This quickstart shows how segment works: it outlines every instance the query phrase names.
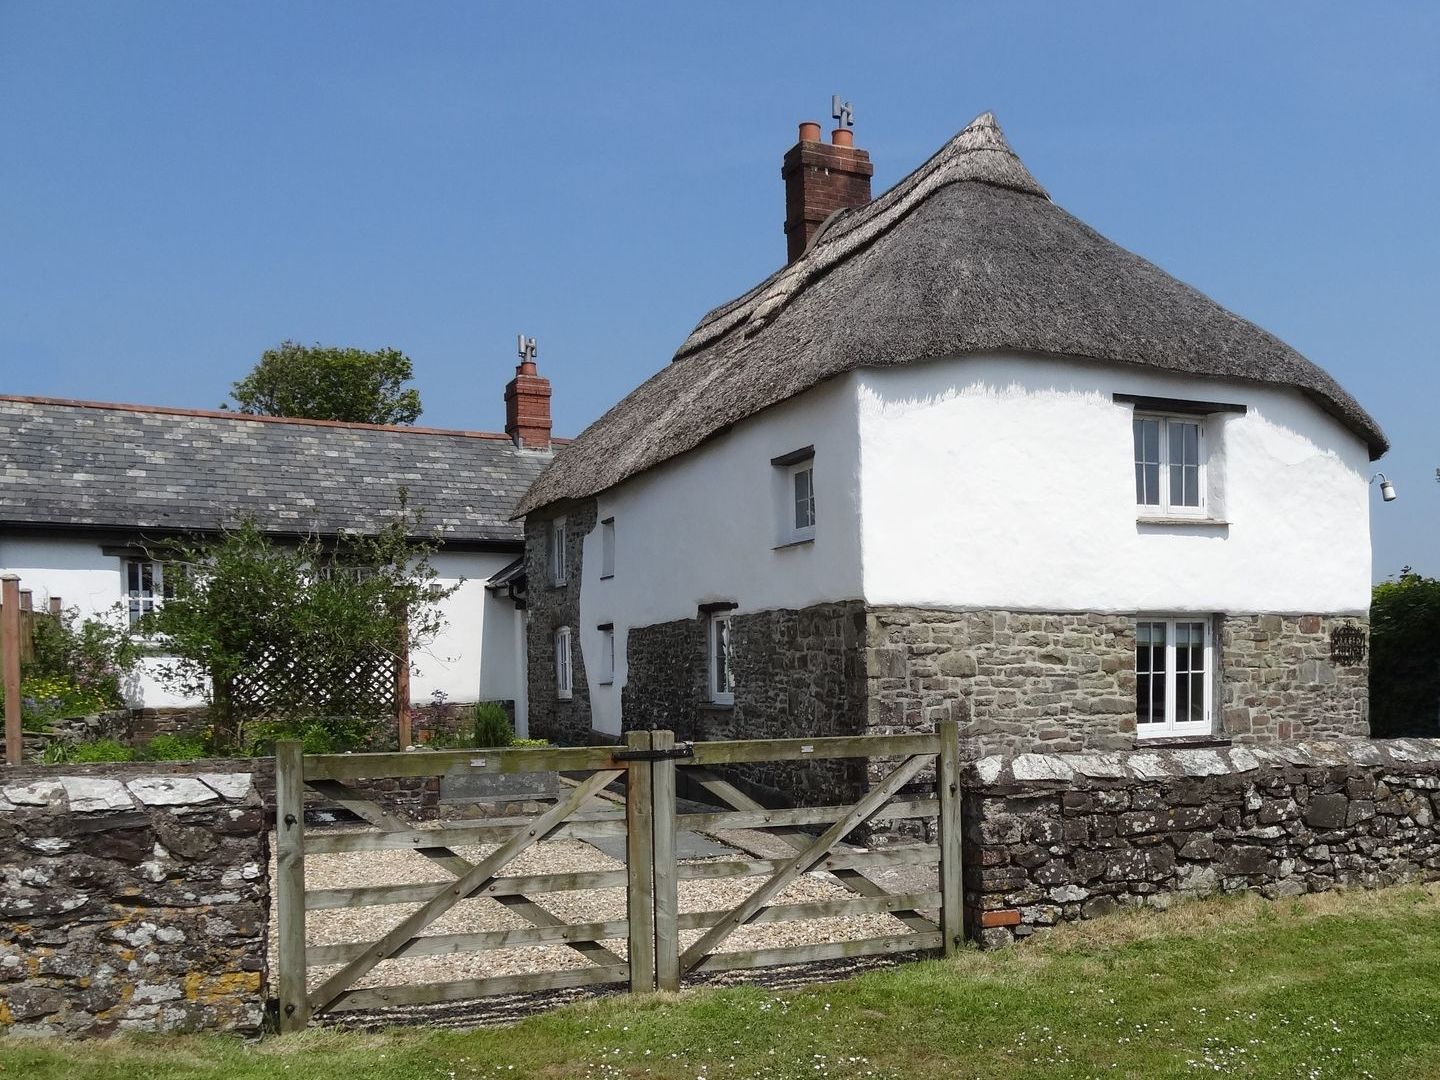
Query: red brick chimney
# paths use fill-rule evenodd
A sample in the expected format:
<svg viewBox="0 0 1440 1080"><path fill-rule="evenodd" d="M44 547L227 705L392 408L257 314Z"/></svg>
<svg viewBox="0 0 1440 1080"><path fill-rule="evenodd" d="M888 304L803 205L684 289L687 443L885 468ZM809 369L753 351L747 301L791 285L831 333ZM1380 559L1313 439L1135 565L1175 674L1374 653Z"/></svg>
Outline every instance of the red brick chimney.
<svg viewBox="0 0 1440 1080"><path fill-rule="evenodd" d="M551 385L549 380L538 375L535 360L535 341L520 336L520 362L517 366L515 376L505 388L506 418L505 430L517 447L538 449L550 448L552 426L550 409Z"/></svg>
<svg viewBox="0 0 1440 1080"><path fill-rule="evenodd" d="M781 169L786 189L786 209L787 265L799 258L820 226L836 209L861 207L871 201L871 180L873 169L868 152L853 146L853 132L843 125L833 132L831 144L820 142L821 128L818 122L804 122L799 125L799 140L785 155Z"/></svg>

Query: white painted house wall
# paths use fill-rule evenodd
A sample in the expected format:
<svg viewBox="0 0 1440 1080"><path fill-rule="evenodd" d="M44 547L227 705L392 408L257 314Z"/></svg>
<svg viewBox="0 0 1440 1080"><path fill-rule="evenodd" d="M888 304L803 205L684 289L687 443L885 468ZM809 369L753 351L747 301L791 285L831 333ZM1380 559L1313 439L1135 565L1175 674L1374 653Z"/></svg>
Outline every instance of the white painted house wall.
<svg viewBox="0 0 1440 1080"><path fill-rule="evenodd" d="M1049 611L1247 613L1361 613L1368 610L1370 592L1369 455L1362 441L1296 391L1247 383L1188 378L1123 366L1012 355L966 357L861 372L858 389L864 596L872 604ZM1211 516L1229 520L1229 527L1136 525L1131 406L1114 403L1114 393L1244 404L1249 412L1206 417Z"/></svg>
<svg viewBox="0 0 1440 1080"><path fill-rule="evenodd" d="M518 700L524 684L523 657L517 650L516 623L522 616L510 602L486 592L484 582L514 558L504 553L439 551L432 559L442 586L466 579L441 608L447 624L435 641L415 654L415 670L411 682L412 702L426 704L438 688L452 702L499 699ZM51 595L60 596L66 607L77 607L83 617L108 612L124 600L120 558L103 555L99 541L60 533L0 537L0 571L20 574L22 587L32 591L36 608L45 608ZM157 676L158 659L146 658L126 692L132 708L160 708L202 704L167 692Z"/></svg>
<svg viewBox="0 0 1440 1080"><path fill-rule="evenodd" d="M578 636L588 679L593 728L610 733L620 732L620 693L626 678L626 635L629 628L697 616L698 604L723 601L736 603L739 612L803 607L861 595L859 522L855 512L859 491L855 376L846 375L746 421L698 451L673 460L599 495L597 522L615 518L615 574L602 580L599 525L584 540ZM775 507L778 470L770 460L810 445L815 447L816 533L813 542L781 548ZM611 685L598 682L601 636L598 625L614 624L616 670Z"/></svg>

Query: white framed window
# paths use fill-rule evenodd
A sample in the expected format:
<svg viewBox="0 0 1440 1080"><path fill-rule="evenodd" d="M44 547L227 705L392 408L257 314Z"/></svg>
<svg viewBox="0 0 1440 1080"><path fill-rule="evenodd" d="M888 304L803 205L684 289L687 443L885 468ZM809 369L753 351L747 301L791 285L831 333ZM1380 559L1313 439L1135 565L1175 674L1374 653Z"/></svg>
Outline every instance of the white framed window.
<svg viewBox="0 0 1440 1080"><path fill-rule="evenodd" d="M1204 516L1205 510L1204 420L1195 416L1136 415L1133 419L1133 435L1136 503L1141 512L1166 516Z"/></svg>
<svg viewBox="0 0 1440 1080"><path fill-rule="evenodd" d="M571 632L569 627L562 627L557 630L555 637L555 661L557 697L562 700L568 700L572 698L573 689L572 676Z"/></svg>
<svg viewBox="0 0 1440 1080"><path fill-rule="evenodd" d="M600 648L598 682L602 685L610 685L614 683L615 665L615 637L613 625L603 625L598 628L600 635Z"/></svg>
<svg viewBox="0 0 1440 1080"><path fill-rule="evenodd" d="M173 598L173 587L166 584L164 563L146 558L123 558L122 563L122 576L127 605L129 626L133 629L167 599Z"/></svg>
<svg viewBox="0 0 1440 1080"><path fill-rule="evenodd" d="M615 572L615 518L609 518L600 522L601 556L601 579L607 579L613 577Z"/></svg>
<svg viewBox="0 0 1440 1080"><path fill-rule="evenodd" d="M708 685L710 702L720 705L734 705L734 682L731 643L731 610L711 612L709 620L708 645Z"/></svg>
<svg viewBox="0 0 1440 1080"><path fill-rule="evenodd" d="M567 584L568 574L566 547L566 518L560 517L551 521L548 537L548 554L550 579L551 585L560 586Z"/></svg>
<svg viewBox="0 0 1440 1080"><path fill-rule="evenodd" d="M814 479L814 447L810 446L772 459L777 478L775 483L778 543L782 546L814 540L817 520L817 512Z"/></svg>
<svg viewBox="0 0 1440 1080"><path fill-rule="evenodd" d="M1215 670L1212 628L1210 619L1190 617L1142 617L1136 621L1136 667L1137 733L1141 738L1167 736L1212 734L1213 686Z"/></svg>

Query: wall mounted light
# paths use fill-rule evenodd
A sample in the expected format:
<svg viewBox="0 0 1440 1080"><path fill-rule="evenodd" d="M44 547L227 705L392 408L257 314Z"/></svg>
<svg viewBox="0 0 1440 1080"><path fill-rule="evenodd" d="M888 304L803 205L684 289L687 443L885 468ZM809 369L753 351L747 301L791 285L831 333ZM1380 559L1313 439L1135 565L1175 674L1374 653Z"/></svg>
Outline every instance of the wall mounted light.
<svg viewBox="0 0 1440 1080"><path fill-rule="evenodd" d="M1378 479L1380 482L1380 490L1383 501L1388 502L1395 501L1398 496L1393 484L1388 479L1383 472L1378 472L1369 480L1372 484Z"/></svg>

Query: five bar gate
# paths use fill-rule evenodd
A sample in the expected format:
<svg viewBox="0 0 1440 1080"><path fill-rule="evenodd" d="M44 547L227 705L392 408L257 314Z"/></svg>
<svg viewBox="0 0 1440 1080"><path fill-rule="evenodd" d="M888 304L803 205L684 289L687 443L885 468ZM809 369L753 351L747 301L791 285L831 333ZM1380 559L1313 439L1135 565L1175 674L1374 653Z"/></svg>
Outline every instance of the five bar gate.
<svg viewBox="0 0 1440 1080"><path fill-rule="evenodd" d="M638 992L678 988L687 973L773 966L919 950L955 951L963 940L958 731L951 721L932 734L676 743L672 731L630 732L624 746L303 756L299 743L283 742L277 748L277 840L278 990L281 1030L303 1029L315 1013L458 1001L495 995L616 983ZM423 827L380 804L355 786L360 781L481 773L517 774L558 771L571 776L555 806L535 816ZM864 758L872 780L854 805L766 809L711 770L718 765ZM506 949L560 944L583 956L588 966L444 982L356 987L380 962L394 958ZM414 850L453 876L450 881L305 890L305 855ZM879 913L892 915L908 928L903 934L766 949L718 951L742 925ZM543 840L625 836L625 869L551 874L504 874L517 857ZM327 909L418 903L377 940L306 946L305 914ZM675 856L678 831L769 829L792 853L779 857L681 861ZM626 918L569 924L536 900L545 894L620 887L626 888ZM426 935L422 932L465 899L491 898L531 925L516 929ZM680 880L763 877L743 901L725 910L679 912ZM872 850L846 847L844 837L866 822L936 818L936 843L904 843ZM371 830L307 834L303 814L307 789L358 816ZM822 870L853 896L826 902L782 905L771 902L802 875ZM870 876L879 868L936 866L938 887L893 893ZM729 810L680 814L676 798L677 769ZM625 808L595 812L586 808L607 786L624 780ZM934 797L901 796L933 765ZM485 852L474 862L454 850L470 846ZM625 940L624 959L602 943ZM306 977L316 967L335 969L318 981ZM701 931L682 949L682 931Z"/></svg>

